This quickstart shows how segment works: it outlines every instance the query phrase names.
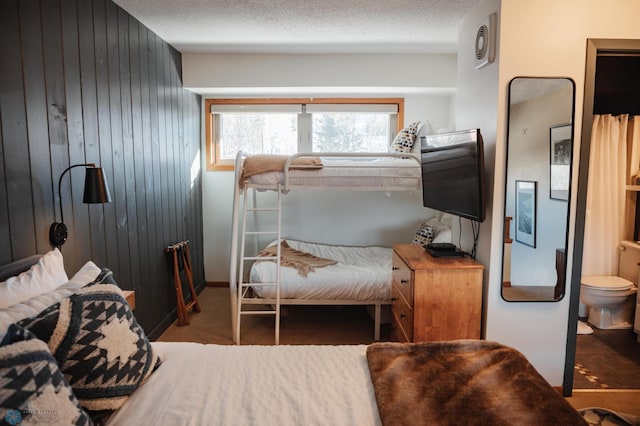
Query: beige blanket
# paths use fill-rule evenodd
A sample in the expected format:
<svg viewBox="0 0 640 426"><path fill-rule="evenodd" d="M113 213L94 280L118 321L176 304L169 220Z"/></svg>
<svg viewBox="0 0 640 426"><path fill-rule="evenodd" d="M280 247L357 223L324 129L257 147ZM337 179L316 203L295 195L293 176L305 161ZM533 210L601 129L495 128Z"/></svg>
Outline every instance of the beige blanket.
<svg viewBox="0 0 640 426"><path fill-rule="evenodd" d="M243 162L242 172L239 184L244 187L244 182L250 177L262 173L276 171L284 171L285 164L289 156L285 155L271 155L261 154L247 157ZM322 168L322 162L320 158L315 156L313 157L299 157L294 159L291 164L291 168Z"/></svg>
<svg viewBox="0 0 640 426"><path fill-rule="evenodd" d="M337 261L318 257L306 252L301 251L291 248L284 239L281 243L281 265L283 266L295 268L300 276L307 277L309 272L315 271L315 268L337 264ZM273 245L259 252L258 256L262 257L267 256L276 256L277 252L277 246Z"/></svg>
<svg viewBox="0 0 640 426"><path fill-rule="evenodd" d="M458 341L408 344L398 343L374 343L367 348L367 358L380 414L384 425L536 425L587 425L581 415L554 389L549 385L520 352L497 343L479 340L462 340Z"/></svg>

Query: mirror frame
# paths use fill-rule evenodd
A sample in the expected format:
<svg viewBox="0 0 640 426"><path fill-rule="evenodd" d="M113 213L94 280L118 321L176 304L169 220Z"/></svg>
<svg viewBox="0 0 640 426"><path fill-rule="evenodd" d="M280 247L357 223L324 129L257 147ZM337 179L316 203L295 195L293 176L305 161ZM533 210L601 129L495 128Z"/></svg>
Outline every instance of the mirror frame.
<svg viewBox="0 0 640 426"><path fill-rule="evenodd" d="M569 166L569 185L566 203L567 207L564 244L564 256L559 256L556 252L556 267L557 279L553 294L553 298L524 298L520 299L512 298L506 298L504 292L505 250L506 245L504 241L505 230L503 225L502 252L502 264L500 291L501 297L504 301L512 303L523 302L558 302L562 300L567 292L567 286L570 281L568 277L567 263L569 246L569 230L571 214L571 202L573 190L573 174L575 158L575 113L576 85L574 80L569 77L554 77L516 76L510 80L508 86L506 139L505 154L504 191L504 201L503 205L502 216L506 222L507 198L507 194L509 182L509 159L510 149L509 142L511 114L512 88L513 83L519 79L554 80L564 80L569 83L572 91L570 122L572 124L570 133L571 141L571 160ZM548 132L551 137L551 130L552 126Z"/></svg>

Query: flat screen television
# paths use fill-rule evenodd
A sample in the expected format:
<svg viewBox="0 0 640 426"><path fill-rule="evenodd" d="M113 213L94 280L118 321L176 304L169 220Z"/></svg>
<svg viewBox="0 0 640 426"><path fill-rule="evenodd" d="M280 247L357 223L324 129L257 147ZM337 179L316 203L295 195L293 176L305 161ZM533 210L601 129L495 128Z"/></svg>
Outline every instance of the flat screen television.
<svg viewBox="0 0 640 426"><path fill-rule="evenodd" d="M426 136L421 138L421 156L423 195L423 203L425 207L467 218L481 223L485 218L484 173L483 140L479 129L467 130Z"/></svg>

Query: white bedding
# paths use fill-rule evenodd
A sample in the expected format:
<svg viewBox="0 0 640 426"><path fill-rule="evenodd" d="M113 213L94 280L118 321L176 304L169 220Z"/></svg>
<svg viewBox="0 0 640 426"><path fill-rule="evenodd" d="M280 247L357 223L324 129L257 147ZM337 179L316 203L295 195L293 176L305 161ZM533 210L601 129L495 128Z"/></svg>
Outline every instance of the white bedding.
<svg viewBox="0 0 640 426"><path fill-rule="evenodd" d="M302 299L308 299L374 301L391 300L392 249L381 247L354 247L336 246L302 242L286 239L287 243L294 249L303 251L319 257L336 260L339 264L317 268L305 278L298 274L297 270L291 267L281 267L281 298ZM250 282L275 282L276 266L274 261L261 261L256 263L251 267ZM271 287L255 287L254 289L259 296L265 298L275 297L275 290Z"/></svg>
<svg viewBox="0 0 640 426"><path fill-rule="evenodd" d="M341 159L322 157L323 167L318 169L291 169L289 173L289 186L307 189L322 187L341 188L347 189L352 187L360 190L368 188L380 190L419 189L421 184L421 171L420 164L413 159L391 158L366 159ZM249 177L249 185L266 186L273 186L284 181L284 172L269 172Z"/></svg>
<svg viewBox="0 0 640 426"><path fill-rule="evenodd" d="M108 425L312 425L377 425L381 423L366 359L366 346L239 346L205 345L196 343L154 342L153 346L163 363L108 421Z"/></svg>

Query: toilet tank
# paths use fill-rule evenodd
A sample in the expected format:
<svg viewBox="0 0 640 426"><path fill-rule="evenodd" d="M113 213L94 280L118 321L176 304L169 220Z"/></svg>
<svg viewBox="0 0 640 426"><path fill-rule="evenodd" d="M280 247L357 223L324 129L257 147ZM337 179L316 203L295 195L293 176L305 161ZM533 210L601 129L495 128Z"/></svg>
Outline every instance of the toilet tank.
<svg viewBox="0 0 640 426"><path fill-rule="evenodd" d="M618 276L626 279L638 285L640 278L640 244L632 241L621 241L619 248L620 249L619 256L619 271Z"/></svg>

